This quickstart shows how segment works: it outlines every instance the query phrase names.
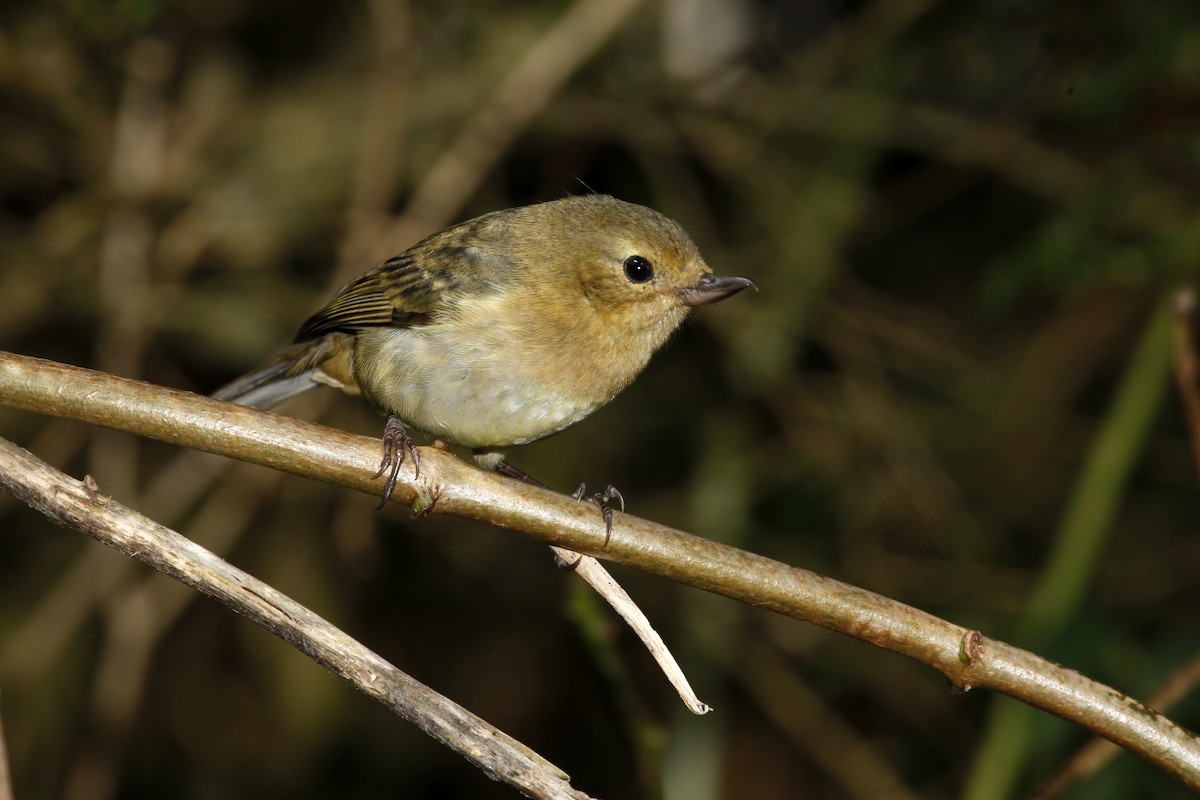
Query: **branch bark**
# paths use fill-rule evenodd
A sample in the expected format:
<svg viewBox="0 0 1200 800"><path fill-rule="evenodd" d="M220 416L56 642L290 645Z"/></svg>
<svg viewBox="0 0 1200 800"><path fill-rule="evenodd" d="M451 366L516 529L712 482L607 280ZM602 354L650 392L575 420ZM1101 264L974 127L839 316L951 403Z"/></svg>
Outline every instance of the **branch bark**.
<svg viewBox="0 0 1200 800"><path fill-rule="evenodd" d="M559 800L585 800L588 796L571 788L566 774L527 747L400 670L305 607L177 533L104 496L91 475L77 482L9 441L0 438L0 485L57 523L82 532L210 596L263 627L465 757L490 776L515 786L532 797Z"/></svg>
<svg viewBox="0 0 1200 800"><path fill-rule="evenodd" d="M441 450L423 448L419 480L405 467L393 498L425 513L455 514L514 529L546 543L616 562L850 635L939 669L958 689L990 688L1071 721L1136 753L1194 789L1200 790L1200 739L1139 702L1067 668L887 598L776 561L625 514L616 513L609 543L594 508L561 494L482 471ZM183 392L4 352L0 356L0 404L83 421L255 463L378 496L383 481L371 478L378 463L379 441Z"/></svg>

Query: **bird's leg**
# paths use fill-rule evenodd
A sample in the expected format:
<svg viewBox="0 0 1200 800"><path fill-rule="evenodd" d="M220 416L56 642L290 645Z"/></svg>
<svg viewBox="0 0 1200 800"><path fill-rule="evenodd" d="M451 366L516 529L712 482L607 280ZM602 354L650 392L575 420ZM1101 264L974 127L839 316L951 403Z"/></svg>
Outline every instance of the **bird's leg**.
<svg viewBox="0 0 1200 800"><path fill-rule="evenodd" d="M611 537L613 508L610 502L615 499L620 502L621 511L625 512L625 503L622 495L614 486L608 485L605 490L594 494L588 499L599 506L601 513L606 525L606 535L605 544L606 548ZM586 484L581 483L572 496L578 501L582 501L586 492Z"/></svg>
<svg viewBox="0 0 1200 800"><path fill-rule="evenodd" d="M388 476L384 487L381 501L376 510L381 509L389 499L397 482L399 469L405 458L406 451L410 455L414 468L414 476L419 478L419 457L416 445L399 419L394 415L389 415L382 438L383 454L379 469L372 477L377 478L387 472Z"/></svg>
<svg viewBox="0 0 1200 800"><path fill-rule="evenodd" d="M619 491L610 484L604 492L595 494L590 500L600 506L601 514L606 526L606 534L605 545L607 545L611 536L612 526L612 509L609 505L609 501L616 499L620 501L622 511L624 511L624 501ZM548 488L545 484L504 459L500 458L493 463L491 467L497 473L544 488ZM578 563L568 563L556 555L556 561L561 568L569 570L574 568ZM576 500L582 500L587 487L582 483L573 495ZM481 461L486 455L477 451L476 455Z"/></svg>
<svg viewBox="0 0 1200 800"><path fill-rule="evenodd" d="M500 459L493 468L497 473L544 488L548 488L545 484L524 471L504 459Z"/></svg>

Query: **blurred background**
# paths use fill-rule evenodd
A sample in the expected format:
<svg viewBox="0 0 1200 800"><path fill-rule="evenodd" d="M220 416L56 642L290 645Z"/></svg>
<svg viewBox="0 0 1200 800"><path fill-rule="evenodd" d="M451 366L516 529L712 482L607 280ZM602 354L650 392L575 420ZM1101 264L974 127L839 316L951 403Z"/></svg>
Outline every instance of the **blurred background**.
<svg viewBox="0 0 1200 800"><path fill-rule="evenodd" d="M1200 556L1197 468L1170 368L1169 293L1193 281L1200 258L1200 16L1193 1L585 0L522 3L92 0L10 1L0 6L0 347L206 394L275 353L340 284L435 230L486 211L595 190L652 206L681 221L718 272L751 276L762 290L701 311L613 404L565 433L511 453L514 462L559 490L617 484L633 513L847 581L1026 647L1144 700L1198 656ZM691 717L631 635L535 541L464 520L410 517L359 494L70 422L0 408L0 435L197 541L309 606L394 663L541 752L591 795L609 798L996 798L1028 796L1088 738L1073 726L985 693L954 694L935 671L857 641L620 568L614 572L652 618L715 713ZM253 625L76 533L60 530L7 495L0 497L0 709L18 798L504 798L517 796ZM1184 788L1125 754L1068 792L1071 798L1177 798ZM289 403L281 412L376 436L383 420L361 401L321 391ZM1169 716L1200 728L1200 700L1188 691Z"/></svg>

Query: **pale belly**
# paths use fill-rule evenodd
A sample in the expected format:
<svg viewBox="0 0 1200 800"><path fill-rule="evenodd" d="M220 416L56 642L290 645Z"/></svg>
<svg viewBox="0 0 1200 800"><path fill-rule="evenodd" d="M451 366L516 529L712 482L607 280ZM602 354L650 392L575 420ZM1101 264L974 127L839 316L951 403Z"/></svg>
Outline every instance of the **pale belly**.
<svg viewBox="0 0 1200 800"><path fill-rule="evenodd" d="M360 332L355 348L354 371L370 400L412 426L451 443L476 448L493 448L527 443L569 427L608 402L611 396L566 397L560 381L549 380L544 359L519 358L510 340L499 336L450 337L435 327ZM570 394L588 395L577 390Z"/></svg>

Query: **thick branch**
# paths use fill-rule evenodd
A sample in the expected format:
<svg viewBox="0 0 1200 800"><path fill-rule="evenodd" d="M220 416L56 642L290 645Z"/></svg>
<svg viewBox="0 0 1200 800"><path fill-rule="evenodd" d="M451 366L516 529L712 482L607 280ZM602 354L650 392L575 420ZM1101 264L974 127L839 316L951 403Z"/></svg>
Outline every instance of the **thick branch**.
<svg viewBox="0 0 1200 800"><path fill-rule="evenodd" d="M1195 789L1200 789L1200 740L1165 717L1110 688L1032 654L876 594L759 556L625 514L616 514L609 544L595 509L563 495L478 470L447 453L425 447L418 481L406 466L394 498L426 511L464 516L521 531L548 544L590 554L851 635L933 666L958 687L993 689L1072 721L1138 754ZM0 403L84 421L256 463L377 495L383 481L371 478L379 461L379 441L186 393L22 356L0 353Z"/></svg>

